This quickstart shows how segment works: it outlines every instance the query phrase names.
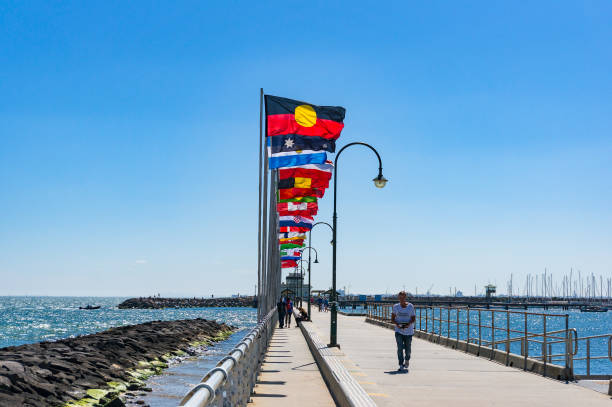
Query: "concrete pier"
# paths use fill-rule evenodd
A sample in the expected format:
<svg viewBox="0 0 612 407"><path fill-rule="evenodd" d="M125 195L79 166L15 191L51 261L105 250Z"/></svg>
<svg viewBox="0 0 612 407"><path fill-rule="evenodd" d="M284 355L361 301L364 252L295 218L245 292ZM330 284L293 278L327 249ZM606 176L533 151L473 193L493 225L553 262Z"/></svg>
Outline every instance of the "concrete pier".
<svg viewBox="0 0 612 407"><path fill-rule="evenodd" d="M294 327L276 330L252 399L254 406L372 406L403 406L436 407L450 405L458 407L479 407L492 406L515 407L535 406L550 407L609 407L612 402L610 396L575 384L552 379L449 348L414 337L412 344L412 356L408 373L397 372L396 348L393 330L367 323L364 316L338 316L338 341L342 348L328 348L330 313L320 313L314 309L311 322L305 322L302 330Z"/></svg>
<svg viewBox="0 0 612 407"><path fill-rule="evenodd" d="M323 380L313 357L299 328L293 323L290 328L276 329L272 338L262 366L262 369L255 386L251 405L255 407L283 407L312 406L323 407L336 406Z"/></svg>
<svg viewBox="0 0 612 407"><path fill-rule="evenodd" d="M531 405L556 407L563 406L611 406L611 401L609 396L579 386L573 383L568 384L517 369L415 338L412 344L412 356L408 373L397 373L396 345L393 330L365 323L366 318L338 315L338 341L354 376L378 406L438 406L451 405L459 407L497 406L520 407ZM315 311L312 316L314 329L321 337L329 338L329 314Z"/></svg>

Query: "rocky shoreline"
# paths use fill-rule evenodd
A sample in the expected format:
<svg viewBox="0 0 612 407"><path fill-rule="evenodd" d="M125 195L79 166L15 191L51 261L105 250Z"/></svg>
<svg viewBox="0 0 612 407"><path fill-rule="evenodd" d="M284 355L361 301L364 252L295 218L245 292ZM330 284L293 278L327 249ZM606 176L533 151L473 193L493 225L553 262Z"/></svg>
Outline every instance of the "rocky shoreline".
<svg viewBox="0 0 612 407"><path fill-rule="evenodd" d="M85 406L97 406L116 407L123 406L124 392L141 389L146 391L144 380L155 374L159 374L171 359L188 354L197 354L196 349L227 338L235 328L200 318L190 320L166 321L155 321L142 324L113 328L99 333L55 341L0 348L0 406L64 406L68 407Z"/></svg>
<svg viewBox="0 0 612 407"><path fill-rule="evenodd" d="M118 306L119 309L152 309L175 308L192 308L215 307L256 307L256 298L252 296L246 296L244 297L220 298L173 298L147 297L131 298L122 302Z"/></svg>

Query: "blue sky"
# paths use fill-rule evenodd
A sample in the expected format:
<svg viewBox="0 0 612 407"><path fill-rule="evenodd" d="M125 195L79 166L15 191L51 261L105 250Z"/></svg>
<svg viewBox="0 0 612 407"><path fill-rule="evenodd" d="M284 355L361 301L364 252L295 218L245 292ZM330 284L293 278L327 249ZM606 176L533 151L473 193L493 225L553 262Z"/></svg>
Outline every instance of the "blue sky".
<svg viewBox="0 0 612 407"><path fill-rule="evenodd" d="M610 2L431 2L426 4L346 2L98 2L0 2L0 279L0 295L203 295L253 292L256 279L258 88L271 94L347 108L346 126L338 145L359 140L373 144L381 154L388 187L376 190L370 181L376 174L375 157L365 149L346 150L339 165L339 235L338 282L353 292L386 292L402 287L446 293L451 285L469 293L490 281L503 287L511 272L521 289L526 273L541 273L546 266L556 277L572 268L612 278L612 31ZM329 287L331 251L329 230L316 228L312 238L321 262L312 272L315 288ZM318 220L331 221L331 190L321 204Z"/></svg>

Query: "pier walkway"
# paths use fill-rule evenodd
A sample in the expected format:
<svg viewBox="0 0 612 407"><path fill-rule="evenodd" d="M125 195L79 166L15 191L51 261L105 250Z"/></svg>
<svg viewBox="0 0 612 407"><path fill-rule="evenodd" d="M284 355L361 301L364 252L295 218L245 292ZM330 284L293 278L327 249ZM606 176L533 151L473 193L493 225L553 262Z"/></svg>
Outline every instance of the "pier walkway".
<svg viewBox="0 0 612 407"><path fill-rule="evenodd" d="M349 372L378 406L441 406L452 405L458 407L500 406L521 407L534 405L555 407L566 406L611 406L611 401L609 396L584 388L572 383L568 384L493 362L476 356L451 349L416 338L412 341L412 356L409 373L397 373L396 348L393 331L367 323L364 317L338 315L338 341L341 346L342 361ZM313 308L312 323L306 323L323 340L328 340L330 313L320 313ZM302 355L305 344L295 338L295 328L291 328L291 334L283 333L289 341L285 349ZM297 390L304 405L326 405L307 403L303 397L308 397L315 385L311 384ZM311 380L313 371L299 379L301 384ZM321 384L319 375L316 382Z"/></svg>
<svg viewBox="0 0 612 407"><path fill-rule="evenodd" d="M260 407L291 407L306 406L331 407L336 405L333 400L328 390L303 336L300 330L293 321L291 328L276 329L273 335L262 366L249 406Z"/></svg>

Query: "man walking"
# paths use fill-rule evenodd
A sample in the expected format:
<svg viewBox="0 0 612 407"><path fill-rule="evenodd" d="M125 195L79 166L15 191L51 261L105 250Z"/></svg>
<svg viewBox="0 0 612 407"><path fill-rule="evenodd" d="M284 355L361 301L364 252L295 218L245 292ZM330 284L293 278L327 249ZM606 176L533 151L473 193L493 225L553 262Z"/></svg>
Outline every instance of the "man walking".
<svg viewBox="0 0 612 407"><path fill-rule="evenodd" d="M293 311L293 304L290 298L288 297L287 296L286 303L286 317L285 326L286 324L288 328L289 327L291 326L291 318Z"/></svg>
<svg viewBox="0 0 612 407"><path fill-rule="evenodd" d="M281 297L278 303L277 302L277 307L279 322L279 328L283 328L284 324L286 307L282 297Z"/></svg>
<svg viewBox="0 0 612 407"><path fill-rule="evenodd" d="M408 367L411 354L411 344L414 333L414 325L416 318L416 316L413 304L406 302L406 291L401 291L398 296L399 298L399 302L393 306L392 315L392 321L395 325L395 337L397 345L397 352L399 367L398 371L405 371Z"/></svg>

